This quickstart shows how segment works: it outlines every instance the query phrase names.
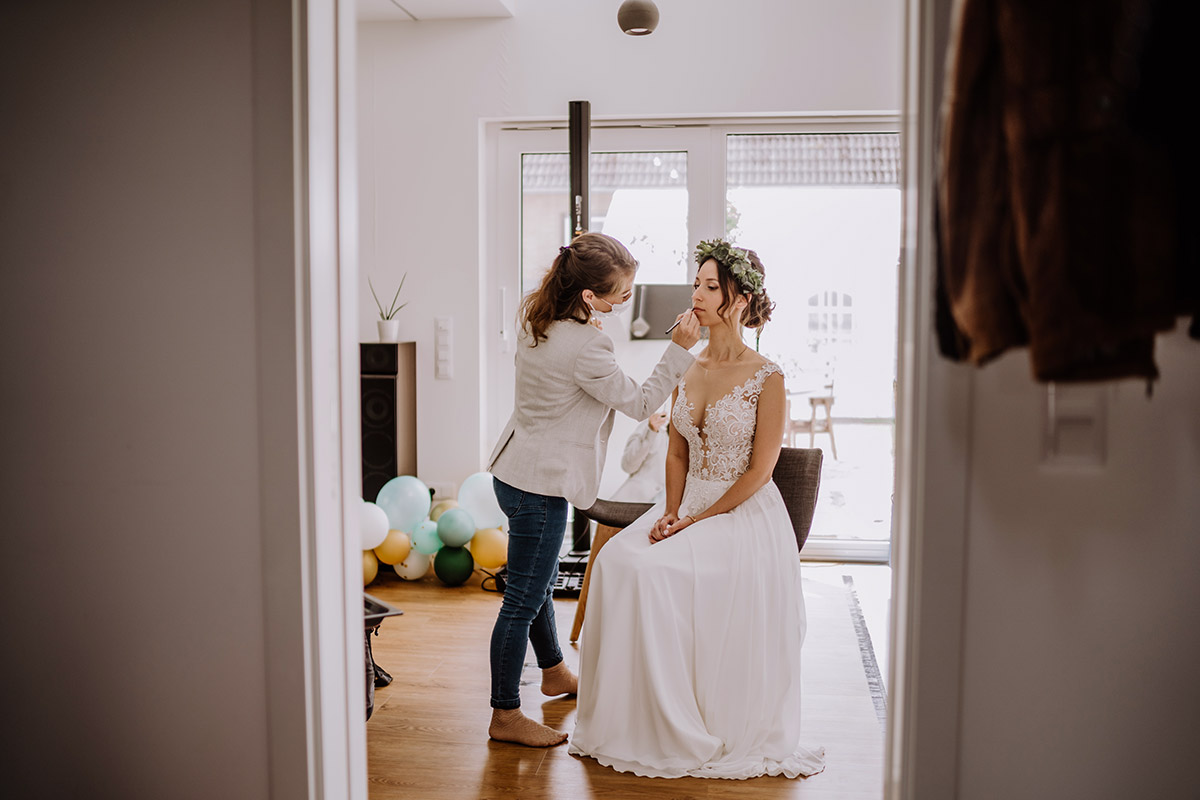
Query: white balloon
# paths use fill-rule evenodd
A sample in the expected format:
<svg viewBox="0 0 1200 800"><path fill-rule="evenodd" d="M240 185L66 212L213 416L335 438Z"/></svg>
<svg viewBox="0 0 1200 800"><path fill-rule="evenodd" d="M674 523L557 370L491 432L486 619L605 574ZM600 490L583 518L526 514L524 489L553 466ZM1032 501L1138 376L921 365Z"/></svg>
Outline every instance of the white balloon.
<svg viewBox="0 0 1200 800"><path fill-rule="evenodd" d="M414 548L404 560L393 567L397 575L404 580L417 580L424 576L429 570L432 560L432 556L420 552Z"/></svg>
<svg viewBox="0 0 1200 800"><path fill-rule="evenodd" d="M388 535L389 527L389 521L386 512L375 504L364 500L360 509L360 533L362 550L372 550L382 544Z"/></svg>
<svg viewBox="0 0 1200 800"><path fill-rule="evenodd" d="M501 509L495 495L493 477L489 472L480 472L472 475L464 480L458 494L459 507L468 512L478 529L495 528L507 525L508 520Z"/></svg>

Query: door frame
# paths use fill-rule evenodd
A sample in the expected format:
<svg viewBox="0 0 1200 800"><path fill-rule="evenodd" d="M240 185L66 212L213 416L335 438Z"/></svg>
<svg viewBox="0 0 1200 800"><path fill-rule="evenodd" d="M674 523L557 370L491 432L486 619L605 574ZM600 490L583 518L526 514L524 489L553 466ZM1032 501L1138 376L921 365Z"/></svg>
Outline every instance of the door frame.
<svg viewBox="0 0 1200 800"><path fill-rule="evenodd" d="M253 0L254 48L255 199L257 356L259 365L259 457L265 669L266 746L269 796L278 800L363 800L367 799L363 606L358 524L360 485L358 318L355 40L357 25L354 0ZM279 147L290 129L292 148Z"/></svg>
<svg viewBox="0 0 1200 800"><path fill-rule="evenodd" d="M957 797L965 599L973 376L969 369L940 358L934 336L936 247L933 231L936 142L944 61L949 35L952 0L907 0L905 8L904 141L904 225L901 263L900 350L898 355L896 503L894 509L892 652L888 684L892 691L885 750L884 797L890 800L937 800Z"/></svg>
<svg viewBox="0 0 1200 800"><path fill-rule="evenodd" d="M266 580L266 628L296 632L285 639L294 646L302 642L306 685L268 702L268 735L295 742L294 715L284 698L306 708L304 763L309 798L367 798L363 670L352 663L360 637L358 554L353 540L358 460L357 426L356 346L356 184L354 150L354 3L349 0L296 0L294 20L297 159L297 269L292 283L268 282L271 289L296 288L298 380L296 398L300 424L300 559L283 567L285 581ZM970 372L938 358L932 335L934 269L932 223L934 138L941 61L952 0L907 0L905 14L904 205L897 405L897 485L894 525L891 703L886 734L884 797L893 800L954 798L957 788L965 553L972 381ZM272 798L289 796L281 786L299 769L294 747L283 761L272 748ZM314 444L332 430L341 443L330 451L336 465L323 462ZM495 230L481 213L481 279ZM479 207L497 209L494 185L481 173ZM268 684L296 665L277 655L268 662ZM481 119L480 156L493 148ZM494 354L481 347L481 370ZM484 293L485 312L498 293ZM273 538L264 533L267 553Z"/></svg>

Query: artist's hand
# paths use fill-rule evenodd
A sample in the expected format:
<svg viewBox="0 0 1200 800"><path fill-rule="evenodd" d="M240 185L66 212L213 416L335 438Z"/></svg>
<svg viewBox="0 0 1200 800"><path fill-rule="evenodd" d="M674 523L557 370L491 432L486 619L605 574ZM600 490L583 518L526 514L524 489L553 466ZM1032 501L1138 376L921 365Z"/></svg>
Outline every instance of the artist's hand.
<svg viewBox="0 0 1200 800"><path fill-rule="evenodd" d="M656 521L649 534L649 538L652 544L664 539L669 535L667 531L671 525L678 521L677 513L673 512L667 512Z"/></svg>
<svg viewBox="0 0 1200 800"><path fill-rule="evenodd" d="M654 414L649 418L648 423L650 430L657 433L662 429L663 425L668 421L668 416L666 412L659 412Z"/></svg>
<svg viewBox="0 0 1200 800"><path fill-rule="evenodd" d="M598 317L592 316L589 319L588 324L593 326L599 330L603 330L603 325L601 321Z"/></svg>
<svg viewBox="0 0 1200 800"><path fill-rule="evenodd" d="M672 341L685 349L691 349L700 339L700 327L692 308L677 317L677 325L672 333Z"/></svg>

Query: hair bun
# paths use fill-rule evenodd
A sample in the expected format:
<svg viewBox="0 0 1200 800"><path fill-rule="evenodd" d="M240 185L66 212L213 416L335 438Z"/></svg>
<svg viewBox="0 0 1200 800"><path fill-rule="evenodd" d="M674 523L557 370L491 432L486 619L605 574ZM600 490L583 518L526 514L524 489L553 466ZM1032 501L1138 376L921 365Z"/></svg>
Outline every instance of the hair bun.
<svg viewBox="0 0 1200 800"><path fill-rule="evenodd" d="M769 297L765 290L751 296L750 302L743 314L742 323L745 327L758 329L765 325L771 318L772 312L776 304Z"/></svg>

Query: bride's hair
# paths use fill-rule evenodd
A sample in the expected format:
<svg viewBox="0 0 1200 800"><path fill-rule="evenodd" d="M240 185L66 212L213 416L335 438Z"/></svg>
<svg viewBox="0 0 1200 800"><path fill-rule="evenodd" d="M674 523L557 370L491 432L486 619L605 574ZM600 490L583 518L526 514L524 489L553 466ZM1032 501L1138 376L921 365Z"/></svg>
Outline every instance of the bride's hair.
<svg viewBox="0 0 1200 800"><path fill-rule="evenodd" d="M766 293L765 288L753 293L748 292L731 269L718 259L714 258L717 264L718 280L722 289L723 301L718 310L719 314L724 315L736 296L749 294L750 299L741 319L743 326L754 329L760 329L770 320L775 304ZM755 251L747 249L745 253L752 267L765 281L765 270L761 261Z"/></svg>
<svg viewBox="0 0 1200 800"><path fill-rule="evenodd" d="M581 297L582 290L589 289L599 296L609 295L617 289L622 278L632 274L637 270L638 263L625 246L613 237L600 233L587 232L575 237L570 244L559 248L559 253L537 289L523 300L520 310L520 321L523 328L533 336L534 346L547 338L547 330L553 321L569 319L586 324L590 318L589 309Z"/></svg>

